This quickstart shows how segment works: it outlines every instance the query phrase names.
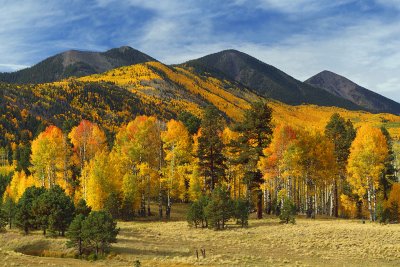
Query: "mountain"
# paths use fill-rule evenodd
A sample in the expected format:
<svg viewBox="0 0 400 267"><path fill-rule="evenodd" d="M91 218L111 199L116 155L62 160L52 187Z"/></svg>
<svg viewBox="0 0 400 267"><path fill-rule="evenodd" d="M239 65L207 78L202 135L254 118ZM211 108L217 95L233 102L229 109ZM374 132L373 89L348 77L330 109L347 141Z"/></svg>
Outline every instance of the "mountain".
<svg viewBox="0 0 400 267"><path fill-rule="evenodd" d="M164 121L178 117L182 112L189 113L201 119L205 106L214 105L228 121L237 121L243 118L244 110L249 108L251 103L259 100L266 101L273 111L273 123L277 125L283 123L289 124L294 127L323 130L330 117L334 113L338 113L345 118L351 120L356 126L365 123L380 127L385 126L394 138L400 137L400 117L390 114L373 114L363 111L352 111L335 107L325 107L313 105L302 105L292 106L270 99L266 99L256 94L239 83L226 79L218 78L206 72L200 74L194 69L177 66L168 66L161 63L152 61L118 68L99 74L95 74L78 78L71 78L51 83L37 84L18 84L0 83L0 147L8 147L10 152L13 144L25 144L31 140L48 125L53 124L67 132L81 120L86 119L97 123L106 131L109 141L113 139L119 127L134 119L138 115L152 115Z"/></svg>
<svg viewBox="0 0 400 267"><path fill-rule="evenodd" d="M376 112L386 112L396 114L400 114L400 104L394 101L376 93L365 88L359 85L344 77L332 72L326 70L319 73L304 82L313 86L319 87L337 96L341 97L350 101L371 111Z"/></svg>
<svg viewBox="0 0 400 267"><path fill-rule="evenodd" d="M182 68L191 68L200 73L210 73L217 77L230 79L238 82L264 97L277 100L292 105L297 105L305 103L326 106L335 106L355 110L364 109L345 98L339 97L319 88L310 85L297 80L280 70L257 59L239 51L233 50L226 50L217 53L208 55L201 58L189 61L180 65Z"/></svg>
<svg viewBox="0 0 400 267"><path fill-rule="evenodd" d="M109 50L105 52L95 52L71 50L61 53L46 59L35 65L29 68L10 73L0 73L0 81L10 83L38 83L51 82L74 76L79 77L104 72L108 70L124 66L151 61L156 61L155 59L139 51L127 46L122 46L122 47Z"/></svg>

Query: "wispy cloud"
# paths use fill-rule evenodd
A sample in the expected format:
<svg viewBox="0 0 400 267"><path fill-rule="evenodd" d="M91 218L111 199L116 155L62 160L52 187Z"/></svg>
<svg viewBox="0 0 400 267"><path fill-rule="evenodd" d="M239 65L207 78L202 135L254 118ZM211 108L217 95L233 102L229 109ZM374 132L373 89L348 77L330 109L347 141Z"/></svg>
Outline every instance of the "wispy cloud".
<svg viewBox="0 0 400 267"><path fill-rule="evenodd" d="M400 102L400 78L397 78L400 70L400 24L398 18L399 0L340 0L336 1L320 0L240 0L230 1L162 0L96 0L80 1L22 0L18 2L7 0L0 6L0 71L8 71L33 64L56 53L69 49L95 50L100 51L123 45L130 45L166 63L172 64L181 62L225 49L234 48L243 51L279 68L298 79L303 80L325 69L331 70L347 77L364 86L374 90Z"/></svg>

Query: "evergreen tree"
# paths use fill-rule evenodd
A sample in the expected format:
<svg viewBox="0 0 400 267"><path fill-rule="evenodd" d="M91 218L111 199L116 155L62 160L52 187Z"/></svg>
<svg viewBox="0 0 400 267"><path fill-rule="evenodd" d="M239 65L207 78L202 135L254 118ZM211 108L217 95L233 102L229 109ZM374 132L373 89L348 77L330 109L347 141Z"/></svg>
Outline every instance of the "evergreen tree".
<svg viewBox="0 0 400 267"><path fill-rule="evenodd" d="M28 234L30 230L36 227L36 221L34 216L32 212L32 206L35 201L39 198L39 196L45 193L46 189L42 187L38 188L34 186L27 188L22 196L19 200L17 205L16 216L16 226L21 229L24 230L25 234Z"/></svg>
<svg viewBox="0 0 400 267"><path fill-rule="evenodd" d="M223 153L222 154L224 146L222 139L222 134L224 127L222 118L217 109L212 106L210 106L205 109L204 117L201 124L201 135L198 140L198 145L197 156L199 160L199 165L201 173L204 178L204 186L213 191L216 186L224 176L225 167L224 163L225 159Z"/></svg>
<svg viewBox="0 0 400 267"><path fill-rule="evenodd" d="M334 150L339 173L338 174L339 182L343 185L345 181L346 168L347 162L350 152L350 147L356 135L356 132L350 120L346 121L338 113L334 113L331 117L325 128L325 135L333 142L334 146ZM332 212L335 217L338 217L339 201L339 189L343 192L343 188L339 188L338 184L336 179L334 179L333 190L333 212Z"/></svg>
<svg viewBox="0 0 400 267"><path fill-rule="evenodd" d="M108 252L111 243L116 243L116 237L119 231L116 227L116 223L108 212L102 211L92 211L87 218L83 221L82 226L82 237L84 242L88 249L94 251L96 255L103 254Z"/></svg>
<svg viewBox="0 0 400 267"><path fill-rule="evenodd" d="M182 122L184 124L191 135L197 133L201 125L201 120L197 117L190 113L185 111L182 111L178 116L178 120Z"/></svg>
<svg viewBox="0 0 400 267"><path fill-rule="evenodd" d="M288 224L289 222L293 224L295 224L296 207L291 199L287 197L283 197L283 202L281 210L279 217L281 222L284 223Z"/></svg>
<svg viewBox="0 0 400 267"><path fill-rule="evenodd" d="M198 200L194 202L193 202L188 211L187 218L187 220L190 225L194 225L196 228L201 225L202 228L207 227L207 220L205 214L205 208L208 204L209 203L209 199L208 197L204 195Z"/></svg>
<svg viewBox="0 0 400 267"><path fill-rule="evenodd" d="M75 209L72 201L70 197L66 195L63 189L57 185L56 185L39 196L32 204L32 213L36 222L37 226L43 230L43 233L45 236L47 228L53 232L58 232L59 235L63 236L66 230L71 222L72 221Z"/></svg>
<svg viewBox="0 0 400 267"><path fill-rule="evenodd" d="M241 226L242 227L248 226L249 212L250 208L250 204L248 200L239 198L234 203L235 207L234 212L234 216L237 220L238 222Z"/></svg>
<svg viewBox="0 0 400 267"><path fill-rule="evenodd" d="M205 215L207 219L209 227L217 230L224 229L226 223L234 214L234 203L230 198L228 190L224 187L216 187L214 191L212 192L210 201L209 202L205 209Z"/></svg>
<svg viewBox="0 0 400 267"><path fill-rule="evenodd" d="M5 199L3 205L3 210L7 219L9 227L10 230L15 219L16 209L16 204L13 200L13 199L9 197L5 197Z"/></svg>
<svg viewBox="0 0 400 267"><path fill-rule="evenodd" d="M263 149L267 147L271 141L272 131L272 109L262 102L257 102L252 104L251 108L245 111L243 121L234 126L234 130L240 134L239 138L232 143L233 150L239 154L237 161L237 163L245 166L245 182L247 185L249 194L247 198L250 198L250 191L253 190L257 195L257 217L262 219L262 193L260 189L260 186L263 180L261 171L257 167L258 162L263 155Z"/></svg>
<svg viewBox="0 0 400 267"><path fill-rule="evenodd" d="M83 251L83 235L82 228L85 218L86 217L82 214L78 214L70 224L66 235L69 240L67 243L68 248L69 247L73 247L77 249L79 255L82 255Z"/></svg>
<svg viewBox="0 0 400 267"><path fill-rule="evenodd" d="M115 220L121 217L120 215L120 211L122 204L122 200L120 196L115 192L112 192L108 197L105 202L104 206L104 210L109 212Z"/></svg>
<svg viewBox="0 0 400 267"><path fill-rule="evenodd" d="M391 136L387 129L383 127L381 127L381 131L385 137L388 149L388 155L385 162L385 168L381 176L380 182L384 200L387 200L393 183L395 183L397 180L395 173L396 172L394 164L395 156L393 149L393 141Z"/></svg>
<svg viewBox="0 0 400 267"><path fill-rule="evenodd" d="M90 214L91 210L91 208L89 207L84 199L80 199L76 205L75 208L75 215L84 215L82 216L86 217Z"/></svg>
<svg viewBox="0 0 400 267"><path fill-rule="evenodd" d="M71 198L67 196L62 188L58 186L55 186L49 190L43 196L50 204L49 227L51 231L57 231L62 237L64 234L71 222L72 222L75 210L73 202Z"/></svg>
<svg viewBox="0 0 400 267"><path fill-rule="evenodd" d="M0 232L4 231L8 223L7 215L5 211L4 210L4 209L1 204L1 201L0 203Z"/></svg>

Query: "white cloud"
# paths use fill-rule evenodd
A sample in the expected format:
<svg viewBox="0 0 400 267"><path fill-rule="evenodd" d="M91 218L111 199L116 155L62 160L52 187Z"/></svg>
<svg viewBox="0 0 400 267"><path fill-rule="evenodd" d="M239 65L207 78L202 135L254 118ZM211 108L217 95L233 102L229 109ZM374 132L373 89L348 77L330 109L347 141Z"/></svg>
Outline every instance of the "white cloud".
<svg viewBox="0 0 400 267"><path fill-rule="evenodd" d="M8 1L0 7L0 71L13 70L39 61L57 51L61 51L73 48L101 51L110 48L110 44L123 45L130 45L168 64L179 63L211 53L232 48L245 52L279 68L298 79L304 80L321 71L327 69L347 77L357 83L394 99L400 102L400 82L398 77L400 68L400 25L396 19L392 21L374 16L373 18L365 16L352 17L341 13L333 14L328 12L331 8L355 2L361 5L357 0L341 0L337 1L319 0L238 0L228 3L189 0L185 1L175 0L164 1L152 0L96 0L95 4L80 11L78 2L41 0L23 0L18 2ZM291 26L274 21L267 23L265 28L249 29L245 36L236 31L235 27L216 30L218 23L226 18L240 21L241 12L248 15L261 10L266 10L280 14L293 23L304 22L304 31L281 34L279 30ZM107 22L97 12L116 15L132 9L148 11L149 15L142 21L136 20L135 15L121 14L127 22L110 29L96 28ZM400 0L375 0L378 5L394 8L400 7ZM65 31L65 25L83 18L92 24L83 22ZM53 39L50 31L63 32ZM303 21L303 16L314 18L307 22ZM278 38L271 40L270 33L277 34ZM230 14L233 8L239 12ZM257 21L262 25L263 21Z"/></svg>
<svg viewBox="0 0 400 267"><path fill-rule="evenodd" d="M320 11L326 9L339 6L350 3L356 0L338 0L334 1L328 0L236 0L235 3L242 6L254 5L255 7L267 10L275 10L284 13L288 13L292 14L297 13L304 15L307 13L311 12L311 13Z"/></svg>
<svg viewBox="0 0 400 267"><path fill-rule="evenodd" d="M346 29L342 32L324 39L316 39L312 36L302 35L297 36L272 46L262 46L250 43L244 43L241 50L255 56L261 60L277 67L289 74L300 80L304 80L323 70L329 70L344 76L352 80L360 85L400 102L400 95L398 90L400 86L399 79L394 77L398 77L400 66L400 52L398 48L400 44L400 28L397 23L389 24L383 24L379 21L375 21L365 22L364 22Z"/></svg>

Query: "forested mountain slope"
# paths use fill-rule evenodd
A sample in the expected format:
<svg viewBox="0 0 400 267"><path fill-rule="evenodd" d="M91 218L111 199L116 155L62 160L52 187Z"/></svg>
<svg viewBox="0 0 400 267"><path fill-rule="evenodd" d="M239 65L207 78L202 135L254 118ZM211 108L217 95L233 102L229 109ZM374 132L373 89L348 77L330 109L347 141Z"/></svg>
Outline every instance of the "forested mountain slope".
<svg viewBox="0 0 400 267"><path fill-rule="evenodd" d="M110 70L106 73L70 79L58 82L34 85L0 84L0 146L12 147L11 145L29 141L48 124L54 124L68 131L82 119L87 119L97 123L105 129L111 139L119 126L131 120L138 114L155 115L161 119L176 118L181 112L185 111L201 118L203 109L208 105L213 105L217 107L227 120L240 120L245 109L249 108L251 102L259 100L267 101L274 111L274 124L285 122L297 127L308 127L322 129L332 114L338 112L344 117L351 120L356 124L363 122L367 122L376 126L386 126L395 137L399 137L400 117L389 114L373 114L366 112L350 111L339 108L308 105L292 106L258 96L238 83L213 77L208 74L200 75L192 68L170 67L157 62L149 62Z"/></svg>
<svg viewBox="0 0 400 267"><path fill-rule="evenodd" d="M153 58L139 51L127 46L121 46L123 47L111 49L105 52L98 52L71 50L61 53L46 59L31 67L14 72L8 73L0 73L0 81L11 83L40 83L57 81L69 77L79 77L97 73L101 73L114 68L151 61L156 61Z"/></svg>

